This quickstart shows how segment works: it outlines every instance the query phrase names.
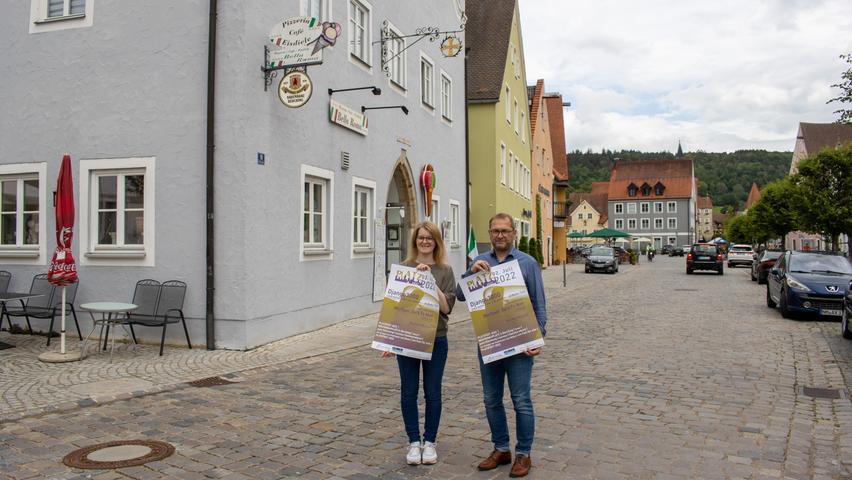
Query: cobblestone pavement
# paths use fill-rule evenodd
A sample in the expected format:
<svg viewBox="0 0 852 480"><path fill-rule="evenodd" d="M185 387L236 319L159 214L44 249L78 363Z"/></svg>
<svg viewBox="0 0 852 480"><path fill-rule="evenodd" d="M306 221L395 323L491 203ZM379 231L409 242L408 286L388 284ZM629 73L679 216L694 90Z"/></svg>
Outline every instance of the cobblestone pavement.
<svg viewBox="0 0 852 480"><path fill-rule="evenodd" d="M747 269L727 270L724 276L684 273L683 258L658 257L654 263L625 268L617 275L584 275L581 265L569 265L568 288L561 287L561 267L546 271L550 321L546 348L537 361L533 379L537 426L531 478L552 479L582 478L645 479L694 478L849 478L848 463L852 456L852 406L848 399L817 399L802 394L801 387L845 388L843 373L849 368L852 346L840 341L837 323L785 319L765 306L762 288L749 281ZM0 472L10 478L140 478L280 478L285 477L366 479L443 478L507 478L508 468L479 473L474 466L491 448L483 410L472 330L466 322L456 322L450 328L450 351L444 383L444 414L438 440L439 464L409 468L403 462L405 439L398 407L398 376L395 363L365 346L243 371L237 384L203 388L181 386L162 392L74 410L32 416L0 424ZM112 471L84 471L65 468L59 460L74 448L121 439L157 439L175 444L176 454L160 462Z"/></svg>

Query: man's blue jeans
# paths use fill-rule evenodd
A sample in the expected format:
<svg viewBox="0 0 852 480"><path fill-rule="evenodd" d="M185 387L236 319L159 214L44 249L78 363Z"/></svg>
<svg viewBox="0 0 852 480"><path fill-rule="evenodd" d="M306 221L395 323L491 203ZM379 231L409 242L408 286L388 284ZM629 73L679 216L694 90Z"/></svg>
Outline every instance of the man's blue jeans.
<svg viewBox="0 0 852 480"><path fill-rule="evenodd" d="M510 451L510 441L505 410L503 403L504 385L504 378L507 378L516 416L516 444L515 453L529 456L534 438L535 420L531 396L531 383L532 369L534 362L533 358L522 353L486 364L484 364L480 353L478 357L483 388L485 409L491 432L491 438L496 450L501 451Z"/></svg>
<svg viewBox="0 0 852 480"><path fill-rule="evenodd" d="M419 415L417 400L420 386L419 376L422 365L423 375L423 386L425 402L424 441L435 442L440 421L442 405L441 394L442 379L448 352L447 336L435 337L432 359L428 361L397 355L401 382L401 393L400 397L401 409L406 432L410 442L420 442Z"/></svg>

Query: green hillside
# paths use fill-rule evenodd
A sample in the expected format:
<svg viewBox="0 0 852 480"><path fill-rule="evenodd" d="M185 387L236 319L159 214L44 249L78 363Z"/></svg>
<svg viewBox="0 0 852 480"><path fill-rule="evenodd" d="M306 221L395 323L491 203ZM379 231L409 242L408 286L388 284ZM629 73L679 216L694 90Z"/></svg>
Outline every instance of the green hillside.
<svg viewBox="0 0 852 480"><path fill-rule="evenodd" d="M709 195L716 206L727 205L739 206L745 203L752 182L756 182L760 188L768 183L781 178L789 172L793 152L773 152L762 150L741 150L730 153L702 152L688 152L684 156L694 159L699 195ZM599 153L575 151L568 154L571 191L588 191L593 181L609 181L611 167L616 159L627 161L665 159L674 159L672 152L643 152L631 150L612 151L606 150Z"/></svg>

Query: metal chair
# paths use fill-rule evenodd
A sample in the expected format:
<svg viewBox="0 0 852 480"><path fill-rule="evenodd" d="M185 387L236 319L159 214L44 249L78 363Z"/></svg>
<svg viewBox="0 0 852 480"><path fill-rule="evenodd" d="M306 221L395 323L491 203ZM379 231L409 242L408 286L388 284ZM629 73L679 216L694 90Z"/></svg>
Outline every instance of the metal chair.
<svg viewBox="0 0 852 480"><path fill-rule="evenodd" d="M130 328L131 334L134 344L138 343L133 328L133 323L138 320L150 322L154 320L160 295L161 285L159 281L151 279L144 279L137 282L131 303L137 305L137 309L127 314L127 323ZM103 348L106 349L106 339L105 339ZM109 326L107 326L107 338L109 333Z"/></svg>
<svg viewBox="0 0 852 480"><path fill-rule="evenodd" d="M138 325L152 327L162 327L161 342L159 354L162 357L167 324L182 322L187 342L188 348L192 348L185 322L185 318L182 310L186 289L186 283L181 281L171 280L161 283L160 289L159 298L155 312L153 316L143 316L139 315L135 312L128 316L127 322L130 326L132 333L134 325ZM135 339L135 333L132 334Z"/></svg>
<svg viewBox="0 0 852 480"><path fill-rule="evenodd" d="M33 277L29 293L40 296L23 300L20 307L14 307L6 306L6 314L9 319L10 329L12 325L11 319L12 315L18 317L22 316L26 318L27 326L30 334L33 334L29 319L30 314L49 312L52 304L52 298L54 291L54 286L47 281L47 274L38 274ZM50 337L48 335L48 342Z"/></svg>
<svg viewBox="0 0 852 480"><path fill-rule="evenodd" d="M7 271L0 271L0 292L4 293L8 291L8 287L10 283L11 279L11 273Z"/></svg>

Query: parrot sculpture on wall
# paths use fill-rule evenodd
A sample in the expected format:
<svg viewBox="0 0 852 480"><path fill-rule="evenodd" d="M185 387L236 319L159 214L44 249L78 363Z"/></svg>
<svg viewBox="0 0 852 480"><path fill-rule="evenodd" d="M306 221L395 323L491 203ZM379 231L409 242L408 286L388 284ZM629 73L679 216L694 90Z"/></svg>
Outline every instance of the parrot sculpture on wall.
<svg viewBox="0 0 852 480"><path fill-rule="evenodd" d="M422 190L424 198L424 209L427 217L432 217L432 193L436 185L436 175L433 166L427 163L423 168L420 175L420 186Z"/></svg>

